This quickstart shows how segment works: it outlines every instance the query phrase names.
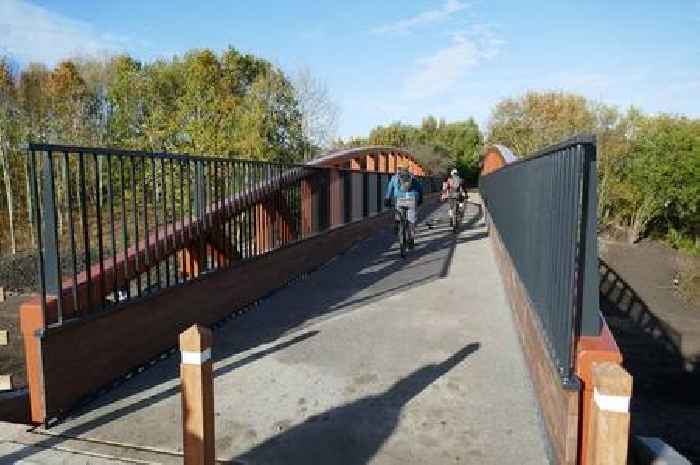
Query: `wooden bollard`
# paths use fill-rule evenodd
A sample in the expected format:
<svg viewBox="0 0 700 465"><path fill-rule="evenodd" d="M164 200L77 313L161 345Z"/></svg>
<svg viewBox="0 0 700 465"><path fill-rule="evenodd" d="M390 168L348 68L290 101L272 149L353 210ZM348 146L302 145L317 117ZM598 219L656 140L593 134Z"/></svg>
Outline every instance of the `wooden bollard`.
<svg viewBox="0 0 700 465"><path fill-rule="evenodd" d="M587 465L625 465L627 461L630 422L629 405L632 392L632 377L618 364L606 362L604 363L594 363L592 369L593 396L591 408L591 415L587 456Z"/></svg>
<svg viewBox="0 0 700 465"><path fill-rule="evenodd" d="M179 340L181 355L181 369L183 437L184 465L214 465L215 459L214 402L212 360L211 354L212 342L212 334L210 329L198 325L194 325L179 335Z"/></svg>

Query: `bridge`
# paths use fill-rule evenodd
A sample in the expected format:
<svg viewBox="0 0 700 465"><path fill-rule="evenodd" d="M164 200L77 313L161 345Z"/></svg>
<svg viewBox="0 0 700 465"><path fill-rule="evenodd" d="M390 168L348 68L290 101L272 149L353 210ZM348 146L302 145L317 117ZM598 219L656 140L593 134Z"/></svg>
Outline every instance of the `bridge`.
<svg viewBox="0 0 700 465"><path fill-rule="evenodd" d="M221 463L543 463L582 464L625 463L631 378L620 368L621 355L598 310L599 270L596 237L595 138L582 135L515 162L502 146L487 149L479 189L471 193L459 234L448 228L446 206L439 198L441 179L432 177L408 151L375 145L336 152L302 166L217 158L67 146L31 145L28 149L40 252L41 290L20 309L29 387L26 414L35 429L7 432L0 451L15 462L66 453L128 463L181 463L184 450L177 336L195 322L213 329L215 451ZM420 211L416 247L402 260L392 230L393 215L381 201L391 174L403 159L423 184L427 199Z"/></svg>

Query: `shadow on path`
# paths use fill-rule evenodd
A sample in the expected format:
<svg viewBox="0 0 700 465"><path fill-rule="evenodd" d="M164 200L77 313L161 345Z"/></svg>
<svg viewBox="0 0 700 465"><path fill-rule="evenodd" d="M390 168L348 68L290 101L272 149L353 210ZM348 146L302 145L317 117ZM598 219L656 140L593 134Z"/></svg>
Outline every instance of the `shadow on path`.
<svg viewBox="0 0 700 465"><path fill-rule="evenodd" d="M477 341L466 346L441 363L426 365L398 381L384 392L354 401L309 418L304 422L268 440L233 460L230 464L314 464L359 465L368 463L376 454L397 428L400 414L404 406L432 383L463 361L467 357L479 349L480 345Z"/></svg>

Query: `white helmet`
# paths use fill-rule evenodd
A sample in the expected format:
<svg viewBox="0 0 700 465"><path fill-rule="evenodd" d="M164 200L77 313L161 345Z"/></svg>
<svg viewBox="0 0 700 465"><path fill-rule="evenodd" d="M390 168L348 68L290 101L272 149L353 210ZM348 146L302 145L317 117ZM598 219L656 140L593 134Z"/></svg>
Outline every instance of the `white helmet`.
<svg viewBox="0 0 700 465"><path fill-rule="evenodd" d="M452 169L451 174L450 172L451 176L455 176L459 174L458 173L457 169Z"/></svg>

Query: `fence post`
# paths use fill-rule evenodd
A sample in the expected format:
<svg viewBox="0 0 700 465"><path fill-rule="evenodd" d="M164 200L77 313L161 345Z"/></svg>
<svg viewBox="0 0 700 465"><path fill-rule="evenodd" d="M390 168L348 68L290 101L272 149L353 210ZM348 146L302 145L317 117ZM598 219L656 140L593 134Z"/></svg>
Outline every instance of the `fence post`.
<svg viewBox="0 0 700 465"><path fill-rule="evenodd" d="M59 245L58 243L57 216L55 198L53 163L52 152L46 151L44 159L42 181L43 205L42 220L44 243L45 283L46 289L46 293L50 295L57 295L61 283L59 271L60 269L60 260L58 252Z"/></svg>
<svg viewBox="0 0 700 465"><path fill-rule="evenodd" d="M181 383L184 465L214 465L215 459L214 403L212 361L211 357L212 337L211 330L196 324L180 334L179 340L181 353Z"/></svg>
<svg viewBox="0 0 700 465"><path fill-rule="evenodd" d="M593 395L587 449L584 453L586 460L586 465L625 465L627 461L630 416L629 411L629 404L632 391L632 378L620 365L608 362L593 364L592 371Z"/></svg>
<svg viewBox="0 0 700 465"><path fill-rule="evenodd" d="M599 311L599 286L600 282L598 258L597 235L597 183L596 146L594 142L582 145L583 155L582 212L581 241L581 252L579 286L580 323L579 330L582 336L599 336L601 329L602 323Z"/></svg>

